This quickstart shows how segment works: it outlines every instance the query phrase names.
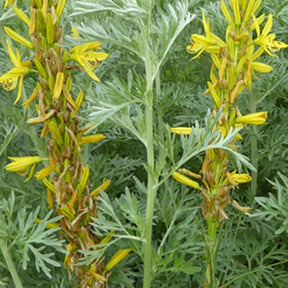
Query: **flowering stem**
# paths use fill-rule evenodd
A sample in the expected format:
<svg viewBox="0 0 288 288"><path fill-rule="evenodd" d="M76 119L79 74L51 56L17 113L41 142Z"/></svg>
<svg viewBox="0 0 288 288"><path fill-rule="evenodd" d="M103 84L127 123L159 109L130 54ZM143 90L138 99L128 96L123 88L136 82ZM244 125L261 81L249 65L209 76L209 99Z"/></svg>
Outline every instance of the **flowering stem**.
<svg viewBox="0 0 288 288"><path fill-rule="evenodd" d="M218 286L216 286L215 269L215 263L217 248L216 238L217 232L218 221L213 219L212 215L209 215L207 221L207 229L208 227L206 242L207 246L206 247L206 258L207 264L205 276L205 283L204 287L207 288L214 288Z"/></svg>
<svg viewBox="0 0 288 288"><path fill-rule="evenodd" d="M9 249L6 244L2 241L0 241L0 248L1 250L7 266L13 280L16 288L23 288L21 281L16 269L12 258L9 252Z"/></svg>
<svg viewBox="0 0 288 288"><path fill-rule="evenodd" d="M154 159L153 136L153 117L153 112L152 107L146 107L146 122L147 128L146 126L147 146L147 159L149 170L148 174L147 197L145 232L144 253L144 283L143 288L150 288L151 280L151 257L152 251L151 247L152 243L152 234L153 214L155 198L154 183L154 172L153 174L154 166Z"/></svg>
<svg viewBox="0 0 288 288"><path fill-rule="evenodd" d="M155 184L154 165L154 149L153 126L153 68L151 60L150 49L149 44L150 32L151 12L152 6L151 1L147 8L148 11L147 16L146 24L143 28L143 33L145 38L145 59L146 81L146 91L144 96L145 98L145 112L146 134L145 136L146 140L147 162L147 176L148 180L147 187L147 197L145 227L145 231L144 238L145 236L144 247L144 275L143 288L150 288L151 282L151 270L152 262L151 264L152 246L152 236L153 214L155 198L155 192L154 188Z"/></svg>
<svg viewBox="0 0 288 288"><path fill-rule="evenodd" d="M252 126L253 132L250 137L251 153L251 164L255 167L256 171L252 171L251 189L250 200L250 205L252 205L255 195L256 197L257 187L257 178L258 162L257 149L258 151L257 131L257 126ZM251 91L250 94L250 112L255 114L256 110L256 100L254 95Z"/></svg>

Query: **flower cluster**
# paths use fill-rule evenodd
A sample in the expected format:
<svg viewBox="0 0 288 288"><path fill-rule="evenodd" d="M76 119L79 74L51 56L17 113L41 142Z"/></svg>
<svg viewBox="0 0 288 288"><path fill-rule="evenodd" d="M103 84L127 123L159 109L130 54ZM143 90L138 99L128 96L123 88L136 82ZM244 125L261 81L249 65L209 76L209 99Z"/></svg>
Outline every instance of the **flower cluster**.
<svg viewBox="0 0 288 288"><path fill-rule="evenodd" d="M222 106L222 114L214 129L219 131L224 137L228 135L229 131L233 131L246 125L261 125L265 123L267 116L267 112L258 112L242 116L239 109L235 104L240 94L247 87L250 91L255 71L263 73L271 72L273 68L267 64L256 61L265 51L269 56L276 57L273 53L278 51L282 48L288 47L285 43L275 40L276 36L269 33L272 27L272 15L268 16L266 23L261 31L260 26L265 19L265 15L256 16L257 10L261 4L261 0L230 0L230 10L223 0L221 0L221 10L228 23L225 41L214 34L210 31L209 19L206 19L203 11L203 21L205 36L196 34L191 35L191 44L186 48L189 53L196 54L192 59L196 59L205 51L210 54L213 63L210 73L210 79L207 83L208 89L204 92L211 95L214 103L214 111L212 118ZM203 200L202 205L202 212L207 222L207 232L205 240L207 244L205 251L207 264L204 287L218 287L218 281L215 277L215 259L217 251L217 227L228 217L224 209L228 203L248 215L250 208L240 206L235 200L231 199L230 193L231 189L235 189L239 184L251 181L251 176L247 174L238 174L236 170L229 171L229 157L223 149L210 149L206 151L202 167L198 174L185 169L180 169L172 175L179 182L201 191ZM190 134L192 128L182 127L171 128L171 133ZM237 150L235 143L242 138L239 132L230 144L231 149Z"/></svg>
<svg viewBox="0 0 288 288"><path fill-rule="evenodd" d="M13 51L10 41L7 40L7 50L11 60L15 67L0 77L0 82L5 90L13 90L18 86L18 93L15 104L21 99L24 76L31 72L38 76L38 81L32 94L22 105L27 108L37 101L35 109L38 113L37 118L31 118L27 122L42 126L42 131L40 137L47 139L47 147L48 157L44 159L38 156L16 157L9 157L13 161L5 167L8 171L29 174L27 181L32 177L36 166L42 162L46 166L35 174L36 178L42 180L47 189L47 197L49 208L52 209L55 204L57 213L62 216L59 225L68 242L65 263L72 275L71 270L80 280L79 287L107 287L107 279L112 268L128 255L129 249L119 250L105 266L102 260L92 262L88 265L81 265L79 260L85 256L78 250L97 249L93 246L101 243L100 239L91 232L90 217L97 217L97 197L100 191L105 189L110 185L110 180L103 180L102 186L90 191L91 185L88 180L90 172L89 165L84 166L82 158L82 148L87 143L94 143L105 139L104 134L85 135L92 125L83 125L79 118L79 112L84 96L83 90L75 98L71 91L72 83L71 70L85 70L92 79L99 82L98 77L93 73L98 64L107 58L108 54L100 51L101 43L96 41L77 45L68 51L58 44L62 38L63 28L59 24L67 0L42 0L32 0L30 6L30 18L16 6L12 6L16 15L27 25L30 39L27 39L8 27L3 28L7 35L13 40L32 51L32 57L27 61L22 61L18 50ZM6 1L5 5L13 5L14 1Z"/></svg>
<svg viewBox="0 0 288 288"><path fill-rule="evenodd" d="M205 51L209 53L212 59L213 63L210 73L210 79L207 83L208 88L204 94L210 94L214 102L214 111L217 112L221 106L224 106L222 115L215 128L219 130L225 137L231 129L235 130L248 124L253 125L261 125L265 123L267 116L267 112L258 112L242 116L235 103L241 93L247 86L250 91L255 70L266 74L274 69L266 64L256 61L265 51L269 56L276 57L272 53L288 47L285 43L275 40L275 34L269 34L272 27L272 15L270 14L264 27L260 33L260 27L266 16L255 17L256 12L262 1L252 0L248 1L234 0L230 1L230 10L223 0L221 0L221 10L228 23L225 42L210 31L210 24L203 11L202 20L206 36L195 34L191 35L191 44L186 48L189 53L196 54L192 59L196 59ZM227 170L229 160L227 155L223 150L213 149L207 151L200 174L196 174L183 168L178 172L174 172L173 177L180 182L202 191L203 199L202 211L207 220L210 214L216 222L229 218L224 210L226 204L230 203L247 214L247 207L242 208L229 198L229 189L237 187L239 183L249 182L252 178L247 174L239 174ZM170 132L187 135L191 134L191 128L183 127L173 127ZM239 132L230 147L235 147L235 141L242 139ZM186 176L191 176L201 181L202 185ZM256 38L252 38L255 33Z"/></svg>

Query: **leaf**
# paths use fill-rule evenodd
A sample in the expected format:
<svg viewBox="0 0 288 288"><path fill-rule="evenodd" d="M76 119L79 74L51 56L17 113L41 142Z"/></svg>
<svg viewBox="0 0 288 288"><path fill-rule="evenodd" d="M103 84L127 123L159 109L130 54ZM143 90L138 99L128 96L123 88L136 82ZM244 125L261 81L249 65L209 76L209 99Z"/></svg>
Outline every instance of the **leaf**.
<svg viewBox="0 0 288 288"><path fill-rule="evenodd" d="M189 264L185 266L180 268L179 269L180 272L185 272L183 273L187 274L191 275L201 271L201 268L196 266L192 266Z"/></svg>

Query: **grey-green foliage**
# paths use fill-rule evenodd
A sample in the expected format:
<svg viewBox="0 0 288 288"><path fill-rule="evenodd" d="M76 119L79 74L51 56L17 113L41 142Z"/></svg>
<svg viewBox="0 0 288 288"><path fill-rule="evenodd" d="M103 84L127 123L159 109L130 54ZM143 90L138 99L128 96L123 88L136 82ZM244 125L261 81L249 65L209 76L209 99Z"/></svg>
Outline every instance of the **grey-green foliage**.
<svg viewBox="0 0 288 288"><path fill-rule="evenodd" d="M278 172L278 177L273 181L269 181L273 187L274 193L269 193L269 197L256 197L256 203L261 207L252 215L255 217L260 217L264 221L270 222L273 221L275 229L277 229L274 234L288 233L288 178L282 174Z"/></svg>
<svg viewBox="0 0 288 288"><path fill-rule="evenodd" d="M253 287L257 288L268 287L286 287L287 283L285 280L288 274L284 268L287 262L287 255L288 253L286 244L278 235L274 234L275 229L270 221L265 222L258 217L248 217L244 215L239 215L239 211L234 210L229 213L231 217L229 222L225 223L226 228L221 230L221 245L219 248L217 260L217 268L220 281L226 287Z"/></svg>
<svg viewBox="0 0 288 288"><path fill-rule="evenodd" d="M55 253L53 250L65 253L65 251L62 246L64 240L59 240L57 236L57 231L61 228L54 228L50 229L46 228L47 225L59 221L60 217L55 217L51 218L52 211L46 214L40 223L36 223L36 220L39 216L39 207L32 212L27 210L25 206L19 209L19 204L15 198L13 190L8 200L2 199L0 203L0 224L1 228L0 233L0 246L5 245L13 256L14 261L20 264L23 270L26 270L28 265L33 262L38 273L41 269L50 279L52 277L49 266L59 267L61 265L54 259ZM50 247L53 251L49 251Z"/></svg>
<svg viewBox="0 0 288 288"><path fill-rule="evenodd" d="M81 23L76 26L83 38L93 41L96 39L108 44L110 56L102 68L102 83L88 90L89 104L85 113L88 119L101 127L105 130L107 123L129 132L143 149L147 144L146 132L145 111L148 97L146 88L149 84L145 73L149 73L156 86L154 93L154 145L156 157L155 179L159 177L159 182L155 188L157 192L156 207L153 224L154 230L152 274L154 287L187 287L187 285L199 285L202 279L190 280L191 275L203 269L203 261L198 264L196 260L203 248L201 228L199 217L200 195L191 200L188 189L183 192L170 176L172 172L193 160L207 149L222 148L232 155L238 165L250 166L247 158L232 150L228 144L234 139L237 132L231 130L225 139L218 131L212 132L215 124L221 116L221 111L212 117L206 106L200 108L206 119L192 121L188 111L192 114L194 105L210 102L204 100L194 103L193 97L204 89L186 84L181 80L180 84L174 79L170 82L166 79L172 75L164 71L175 69L169 62L172 52L182 52L173 54L172 59L177 55L176 61L179 72L181 68L179 53L181 57L189 41L188 37L185 43L173 50L175 44L187 25L195 18L190 12L192 1L178 1L166 3L162 1L153 2L152 16L149 23L145 22L151 1L115 1L84 2L80 0L71 18ZM102 193L97 217L92 224L98 236L110 235L110 231L115 231L113 238L107 245L99 245L103 250L85 251L84 263L98 259L113 246L130 247L143 259L143 252L140 245L144 238L146 196L147 192L145 180L134 178L135 184L118 199L113 199ZM192 130L190 136L172 135L164 119L179 119L178 123L190 123ZM175 113L175 102L179 103L180 109L186 106L186 119ZM142 276L141 272L135 285L141 285ZM143 270L141 262L133 270ZM146 173L152 168L145 166ZM90 13L92 11L102 12L98 14ZM191 90L190 100L186 101ZM149 36L144 34L150 30ZM139 148L133 152L138 154ZM88 19L82 19L83 14ZM176 125L171 120L170 125ZM175 114L170 118L169 113ZM144 156L141 160L145 163Z"/></svg>
<svg viewBox="0 0 288 288"><path fill-rule="evenodd" d="M219 15L220 1L128 0L68 1L63 25L66 33L70 31L68 20L80 30L81 42L102 40L104 49L111 56L95 71L103 83L94 85L84 72L73 79L72 93L77 95L79 87L85 91L86 109L83 116L99 125L98 129L106 135L107 139L98 145L92 145L88 155L92 173L91 182L97 187L103 178L109 178L112 182L99 205L99 219L94 222L96 234L105 236L110 233L109 228L116 230L116 235L106 247L106 262L120 248L132 247L136 253L130 253L128 257L114 268L109 279L109 287L142 287L142 269L141 243L146 200L146 181L145 152L143 148L145 126L143 115L145 103L143 97L146 88L145 69L145 44L142 36L146 11L153 2L152 23L149 44L155 80L159 77L160 92L155 100L155 147L160 184L158 188L153 226L153 272L154 278L153 287L199 287L203 281L203 272L196 273L195 267L200 267L204 272L204 261L202 236L205 232L201 212L201 195L174 181L170 176L173 171L185 163L200 168L202 152L208 144L223 148L233 135L232 131L226 139L210 134L213 123L208 116L206 126L204 119L208 108L213 105L208 95L203 95L212 62L205 53L193 62L187 61L192 57L186 51L191 33L202 33L201 10L210 18L211 28L221 38L225 33L225 18ZM263 218L242 218L234 212L228 210L229 219L222 230L223 246L219 247L217 270L222 284L232 281L227 287L276 287L286 288L287 268L280 262L285 260L287 250L285 246L287 230L285 211L287 179L268 182L264 178L273 179L278 169L287 172L287 138L287 124L287 89L285 85L287 70L287 51L279 53L279 59L269 59L267 63L274 67L274 72L266 75L261 75L253 89L257 99L258 110L268 110L268 123L259 128L257 136L259 141L259 194L268 195L267 183L281 192L281 197L272 194L267 198L259 198L258 204L264 206L256 212ZM37 153L33 134L22 125L23 111L19 104L11 108L17 92L5 92L1 89L0 126L0 142L3 167L7 162L7 156L33 155ZM0 184L6 192L0 194L7 199L12 187L16 194L15 210L22 211L20 205L27 207L24 217L33 206L47 207L41 183L29 182L24 185L21 177L1 170ZM287 42L287 1L274 1L262 0L261 12L274 14L273 29L281 41ZM27 262L27 271L30 276L26 282L32 287L70 287L63 279L67 273L62 269L53 269L51 282L44 281L39 274L35 280L35 257L30 253L31 262ZM169 126L192 126L196 128L190 136L170 135ZM9 8L7 13L1 9L0 25L18 25ZM249 112L249 96L247 92L238 104L243 113ZM245 137L238 150L249 156L249 136ZM0 66L3 71L10 65L3 47ZM233 155L236 163L247 165L247 159L239 154ZM85 260L99 257L94 250ZM1 44L5 46L4 33L0 33ZM32 85L28 85L26 94L32 93ZM163 118L164 125L158 125L159 118ZM22 255L12 255L16 261ZM5 230L13 235L14 229ZM65 36L75 44L76 40ZM194 274L188 276L189 268ZM21 50L21 56L28 56ZM261 61L267 61L264 54ZM21 133L24 127L27 134ZM26 82L33 80L25 77Z"/></svg>

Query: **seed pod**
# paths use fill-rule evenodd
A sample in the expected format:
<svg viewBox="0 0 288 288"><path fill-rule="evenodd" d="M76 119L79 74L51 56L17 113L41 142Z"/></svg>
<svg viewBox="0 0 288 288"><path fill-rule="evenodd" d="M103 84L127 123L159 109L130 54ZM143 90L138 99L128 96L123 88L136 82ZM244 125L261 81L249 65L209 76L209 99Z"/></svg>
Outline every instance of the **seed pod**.
<svg viewBox="0 0 288 288"><path fill-rule="evenodd" d="M36 16L37 10L33 7L31 6L30 12L31 16L31 20L29 24L29 36L31 37L33 34L35 30L36 26Z"/></svg>
<svg viewBox="0 0 288 288"><path fill-rule="evenodd" d="M55 42L60 42L62 39L63 29L64 28L60 26L58 27L57 27L54 39Z"/></svg>
<svg viewBox="0 0 288 288"><path fill-rule="evenodd" d="M63 87L64 77L64 73L62 72L58 72L56 78L53 94L53 98L57 100L58 100L61 94Z"/></svg>
<svg viewBox="0 0 288 288"><path fill-rule="evenodd" d="M30 25L30 21L29 17L16 6L13 5L12 7L14 12L18 18L22 21L28 26Z"/></svg>
<svg viewBox="0 0 288 288"><path fill-rule="evenodd" d="M43 78L47 79L47 74L41 63L40 63L35 57L34 60L33 60L35 64L35 65L37 68L39 72Z"/></svg>
<svg viewBox="0 0 288 288"><path fill-rule="evenodd" d="M76 111L79 111L80 108L83 100L84 98L84 94L82 90L81 90L78 95L76 99L75 106L76 104Z"/></svg>
<svg viewBox="0 0 288 288"><path fill-rule="evenodd" d="M42 14L44 19L46 20L48 12L48 0L42 0L42 9L41 7Z"/></svg>
<svg viewBox="0 0 288 288"><path fill-rule="evenodd" d="M81 197L81 195L85 188L90 172L89 165L86 165L86 167L84 169L80 182L77 187L78 191L79 191L79 195L77 196Z"/></svg>
<svg viewBox="0 0 288 288"><path fill-rule="evenodd" d="M65 207L60 208L60 212L67 218L71 221L75 218L74 214L71 212L69 207L68 206L68 205L63 206Z"/></svg>
<svg viewBox="0 0 288 288"><path fill-rule="evenodd" d="M66 2L66 0L60 0L57 6L56 10L57 20L57 24L59 24L60 19L64 9Z"/></svg>
<svg viewBox="0 0 288 288"><path fill-rule="evenodd" d="M50 132L53 138L59 147L61 147L63 143L63 140L59 130L58 127L57 123L55 118L52 118L52 119L48 121L48 124Z"/></svg>
<svg viewBox="0 0 288 288"><path fill-rule="evenodd" d="M55 189L54 185L46 178L42 179L42 180L45 186L49 189L50 189L54 194L56 190Z"/></svg>
<svg viewBox="0 0 288 288"><path fill-rule="evenodd" d="M19 34L8 27L5 26L4 29L6 34L11 38L22 45L32 50L34 47L33 43L32 42L27 40Z"/></svg>
<svg viewBox="0 0 288 288"><path fill-rule="evenodd" d="M43 31L41 30L45 29L45 25L46 27L42 12L40 12L42 11L38 9L36 12L36 25L37 31Z"/></svg>
<svg viewBox="0 0 288 288"><path fill-rule="evenodd" d="M52 17L51 13L48 13L46 21L46 37L48 44L53 44L54 42L55 28L53 24Z"/></svg>

